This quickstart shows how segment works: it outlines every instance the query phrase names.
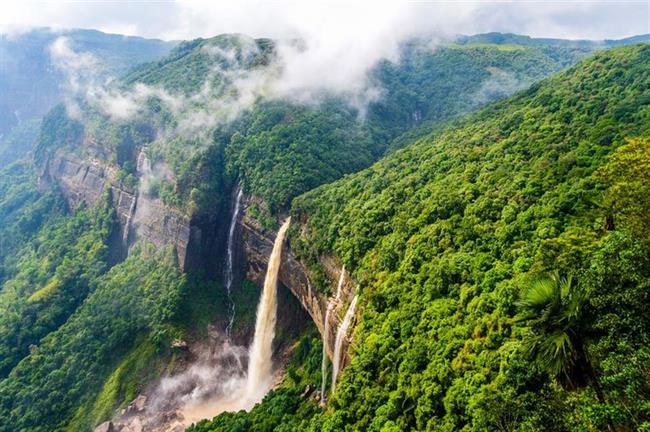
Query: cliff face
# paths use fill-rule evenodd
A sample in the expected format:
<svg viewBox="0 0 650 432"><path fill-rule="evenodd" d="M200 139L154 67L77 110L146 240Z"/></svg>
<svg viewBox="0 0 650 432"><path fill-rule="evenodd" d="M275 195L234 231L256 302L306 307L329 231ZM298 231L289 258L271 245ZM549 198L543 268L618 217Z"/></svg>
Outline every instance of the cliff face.
<svg viewBox="0 0 650 432"><path fill-rule="evenodd" d="M120 222L120 230L113 243L115 261L121 260L128 254L129 248L139 240L145 240L159 247L172 244L176 251L179 265L182 270L200 269L209 273L219 274L226 240L227 220L219 221L217 216L193 220L178 210L121 185L117 180L117 168L102 161L107 157L83 158L58 150L47 157L41 167L40 184L58 187L72 209L84 203L91 205L97 203L106 189L110 189L112 200ZM326 329L325 316L330 298L313 290L307 267L296 258L287 242L284 248L279 280L298 300L315 324L322 336L327 333L327 353L332 359L337 330L353 295L353 281L346 275L339 300L333 306ZM261 286L264 280L268 261L276 235L274 231L264 229L252 218L245 216L238 221L237 243L242 247L238 254L236 271ZM321 264L333 286L334 293L342 269L333 259L323 258ZM299 315L287 308L279 307L280 326L291 327ZM248 197L243 200L243 210L255 199ZM342 346L345 353L349 341L345 339Z"/></svg>
<svg viewBox="0 0 650 432"><path fill-rule="evenodd" d="M325 316L329 300L333 301L333 297L327 297L313 289L306 266L298 260L292 251L288 240L284 245L282 260L279 275L280 282L292 292L312 319L322 337L327 333L327 341L326 350L330 359L333 357L336 334L348 306L354 295L354 281L346 274L342 287L340 298L334 305L328 321L328 325L325 329ZM263 283L270 254L275 240L276 232L264 229L252 218L245 216L239 221L245 257L247 278L259 284ZM332 292L335 292L342 268L331 258L323 258L320 263L332 285ZM349 341L349 335L344 340L342 353L346 353ZM244 206L250 205L255 198L249 198L245 200ZM345 365L349 360L347 353L341 364Z"/></svg>
<svg viewBox="0 0 650 432"><path fill-rule="evenodd" d="M136 240L145 240L159 247L170 244L175 247L180 267L185 270L188 265L188 252L192 240L201 241L201 227L192 225L191 219L179 211L163 204L160 200L148 198L136 190L131 190L121 185L116 181L117 169L96 159L88 158L82 159L58 150L47 157L41 168L40 180L42 185L57 185L70 207L74 209L82 203L91 205L97 203L106 189L110 189L113 203L117 212L120 224L120 238L113 247L120 250L114 252L123 258Z"/></svg>

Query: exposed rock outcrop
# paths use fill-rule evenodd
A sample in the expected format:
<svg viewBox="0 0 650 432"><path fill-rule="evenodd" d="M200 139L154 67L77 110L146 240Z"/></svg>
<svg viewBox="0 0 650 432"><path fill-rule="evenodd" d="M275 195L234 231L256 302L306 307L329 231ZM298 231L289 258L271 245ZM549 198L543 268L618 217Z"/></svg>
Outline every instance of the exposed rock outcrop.
<svg viewBox="0 0 650 432"><path fill-rule="evenodd" d="M106 422L102 423L95 428L93 432L116 432L113 424L110 420Z"/></svg>
<svg viewBox="0 0 650 432"><path fill-rule="evenodd" d="M332 299L314 290L309 277L309 272L305 265L291 252L290 243L286 241L278 280L291 291L311 317L321 335L328 333L326 351L331 359L333 355L336 333L348 304L354 296L354 281L347 275L344 280L339 300L334 306L327 328L325 328L325 315L328 302ZM269 256L272 248L276 233L271 230L264 229L260 224L249 216L245 216L241 219L240 223L247 266L247 278L259 284L263 283ZM334 290L342 269L333 258L323 257L320 263L328 278L331 282ZM248 197L243 204L248 207L255 202L255 198ZM349 360L347 353L341 364L345 365ZM347 352L347 342L344 347L343 352Z"/></svg>
<svg viewBox="0 0 650 432"><path fill-rule="evenodd" d="M121 184L117 179L117 168L98 159L86 157L82 159L72 154L58 151L49 155L41 165L40 180L42 186L57 186L73 210L82 203L91 205L97 203L106 189L110 189L112 198L120 223L119 239L114 243L113 252L116 261L124 258L128 253L129 248L138 240L145 240L159 247L172 244L175 248L180 269L201 268L216 269L215 262L220 254L217 246L223 234L219 227L218 221L210 217L192 219L179 210L166 205L161 200L148 197Z"/></svg>

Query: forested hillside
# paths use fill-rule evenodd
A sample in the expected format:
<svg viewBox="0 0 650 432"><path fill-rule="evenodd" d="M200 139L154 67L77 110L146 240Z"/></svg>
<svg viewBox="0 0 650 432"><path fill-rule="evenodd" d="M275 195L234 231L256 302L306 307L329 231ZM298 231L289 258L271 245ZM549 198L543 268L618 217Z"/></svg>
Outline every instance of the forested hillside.
<svg viewBox="0 0 650 432"><path fill-rule="evenodd" d="M215 38L182 43L165 59L139 67L126 77L123 84L127 92L130 85L145 84L150 95L140 102L137 113L123 120L108 117L92 104L84 107L86 117L79 126L81 132L110 152L127 175L134 172L133 150L146 145L152 164L165 163L174 172L173 178L161 179L153 192L169 203L197 212L223 205L223 192L230 190L232 179L239 178L246 190L263 198L272 212L287 205L291 199L301 193L367 166L385 152L392 139L416 125L426 131L457 115L464 113L525 87L535 81L575 62L591 50L572 47L531 47L490 44L431 47L429 40L416 40L404 44L399 62L382 62L371 73L370 79L384 94L368 107L364 119L345 97L325 93L318 101L306 104L275 96L272 91L274 74L281 65L276 55L274 42L266 39L256 40L242 36L222 35ZM52 111L39 143L39 153L60 147L68 137L61 132L68 129L64 111ZM75 153L83 150L71 139Z"/></svg>
<svg viewBox="0 0 650 432"><path fill-rule="evenodd" d="M368 169L296 198L292 213L305 224L292 240L292 248L315 266L314 256L335 253L356 277L363 306L352 349L352 360L327 408L313 417L314 401L291 399L292 384L273 393L248 416L221 416L190 429L197 432L244 430L382 431L431 430L644 430L649 427L648 338L650 322L643 312L648 301L649 255L647 184L650 149L650 48L647 44L600 53L573 68L455 124L444 132L434 133L385 158Z"/></svg>
<svg viewBox="0 0 650 432"><path fill-rule="evenodd" d="M65 39L72 48L92 55L96 60L96 73L100 76L120 76L139 63L155 60L168 54L176 43L110 34L89 30L76 30L58 31L42 28L18 34L0 34L0 92L3 96L0 100L0 164L7 164L21 158L32 149L38 134L40 119L70 91L66 71L59 69L52 57L52 45L60 38Z"/></svg>
<svg viewBox="0 0 650 432"><path fill-rule="evenodd" d="M365 307L356 335L353 361L328 411L311 425L316 430L358 429L363 430L605 430L609 424L631 430L648 428L650 388L647 381L649 321L643 311L648 299L648 200L646 183L650 151L650 48L647 44L603 52L569 70L463 121L448 131L426 137L360 173L308 193L294 202L294 212L306 221L308 236L296 239L292 246L307 255L335 253L356 275Z"/></svg>
<svg viewBox="0 0 650 432"><path fill-rule="evenodd" d="M141 65L108 87L83 93L49 111L41 125L33 158L0 169L0 432L87 431L116 415L161 376L185 368L194 360L188 346L206 339L207 325L224 322L229 300L221 282L226 240L239 184L247 201L244 213L261 235L272 236L278 216L293 215L288 248L314 277L316 292L324 293L322 256L345 265L360 295L350 363L324 409L311 395L320 381L322 344L310 322L296 330L302 337L283 342L284 381L250 412L228 413L192 427L191 431L247 431L566 430L649 429L648 325L643 309L648 300L648 169L650 149L650 47L645 44L599 51L592 44L522 43L492 35L433 46L430 40L414 39L402 45L399 60L379 62L367 78L380 94L362 108L351 102L348 95L324 91L309 102L274 92L282 66L275 41L230 35L181 43L164 59ZM214 239L219 248L207 249L213 268L186 268L179 264L178 243L157 247L138 240L137 209L143 201L159 227L174 217L187 222L187 246ZM252 326L258 290L247 280L235 293L237 326ZM99 198L91 206L83 193L97 185ZM242 263L237 277L243 278L248 263Z"/></svg>

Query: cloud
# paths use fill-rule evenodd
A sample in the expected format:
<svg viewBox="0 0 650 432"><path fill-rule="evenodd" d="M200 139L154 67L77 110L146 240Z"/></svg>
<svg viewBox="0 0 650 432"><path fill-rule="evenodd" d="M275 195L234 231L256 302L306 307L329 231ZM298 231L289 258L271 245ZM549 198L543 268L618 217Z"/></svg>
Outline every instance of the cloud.
<svg viewBox="0 0 650 432"><path fill-rule="evenodd" d="M359 108L378 96L378 89L367 87L366 73L381 59L396 59L400 42L409 37L421 34L447 35L491 31L507 31L539 36L579 38L612 38L650 32L650 3L636 0L612 2L586 1L453 2L449 1L409 2L391 0L315 1L288 0L269 2L243 0L236 2L193 1L189 2L105 2L83 3L15 2L5 5L0 20L0 31L42 25L61 28L82 27L169 39L187 39L212 36L223 33L240 33L255 37L269 37L282 42L278 49L282 64L281 79L248 72L228 77L238 90L230 100L209 106L209 111L199 110L187 119L187 127L204 124L211 119L215 110L226 117L234 116L261 95L290 98L309 103L322 91L344 94ZM110 89L103 83L95 82L86 96L103 105L107 113L115 118L127 118L137 112L141 102L156 92L142 87L127 95ZM63 69L71 71L69 83L72 89L90 80L84 73L96 67L87 55L74 56L64 39L52 47ZM291 42L297 39L304 41L300 47ZM157 94L171 102L171 95ZM214 56L224 56L214 47Z"/></svg>
<svg viewBox="0 0 650 432"><path fill-rule="evenodd" d="M412 36L435 34L442 37L463 33L494 31L509 31L540 36L583 38L619 37L648 31L650 4L638 1L604 2L515 1L511 2L466 2L342 1L312 2L290 0L264 3L244 0L237 2L189 2L139 3L107 2L88 4L66 3L57 9L46 3L36 16L49 18L43 24L114 29L144 36L183 39L235 32L254 37L270 37L278 42L279 62L271 68L250 70L237 64L236 52L215 46L205 48L205 52L215 59L215 68L200 91L191 96L181 96L140 84L127 92L91 75L98 62L85 54L74 53L67 42L58 39L52 49L60 67L68 73L70 89L78 94L85 85L84 97L115 119L126 119L138 113L148 98L157 96L175 113L183 113L180 129L187 133L233 119L261 97L293 99L302 103L315 103L323 93L335 93L346 97L352 105L362 110L367 103L379 97L381 90L370 86L366 78L369 71L381 59L397 60L399 43ZM0 18L0 28L7 23L34 23L35 18L29 18L30 2L7 7L6 18ZM210 79L218 75L228 81L235 91L217 95ZM251 38L243 47L245 56L255 54L256 47Z"/></svg>
<svg viewBox="0 0 650 432"><path fill-rule="evenodd" d="M270 37L277 38L302 36L306 33L324 33L336 38L338 34L355 33L362 38L366 35L370 37L377 26L392 21L399 32L409 28L398 28L404 15L410 15L418 23L431 23L426 30L437 31L436 26L448 23L458 33L471 33L487 31L501 31L518 32L540 37L585 38L616 38L650 32L648 20L650 5L644 0L580 1L467 1L459 2L447 1L409 2L396 0L304 1L295 0L218 2L210 1L152 1L130 2L119 1L85 2L26 1L3 3L3 12L0 18L0 32L43 26L58 28L94 28L109 32L158 38L187 39L212 36L221 33L231 32L244 33L256 37ZM467 21L462 17L469 11L473 19Z"/></svg>
<svg viewBox="0 0 650 432"><path fill-rule="evenodd" d="M138 83L128 89L121 89L116 78L107 74L106 69L103 64L98 58L87 52L79 52L74 50L71 39L61 35L49 47L51 63L65 75L65 101L69 116L79 119L83 116L78 102L84 101L115 120L124 120L132 117L144 108L144 104L150 97L157 97L173 111L177 111L184 103L181 98L174 96L162 89Z"/></svg>

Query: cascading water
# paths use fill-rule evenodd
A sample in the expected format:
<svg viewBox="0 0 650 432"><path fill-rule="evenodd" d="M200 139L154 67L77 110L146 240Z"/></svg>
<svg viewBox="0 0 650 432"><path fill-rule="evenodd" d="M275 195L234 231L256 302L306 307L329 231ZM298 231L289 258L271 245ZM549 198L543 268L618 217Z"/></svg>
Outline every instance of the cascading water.
<svg viewBox="0 0 650 432"><path fill-rule="evenodd" d="M226 327L226 336L230 341L232 328L235 316L235 305L232 296L232 287L234 279L234 241L236 225L238 220L240 211L242 194L242 190L240 187L236 196L235 204L229 228L227 247L227 256L225 272L225 283L229 304L229 319L228 324Z"/></svg>
<svg viewBox="0 0 650 432"><path fill-rule="evenodd" d="M321 396L321 402L324 403L325 399L327 376L327 345L329 342L328 332L329 324L329 318L333 308L334 308L340 297L341 290L345 280L345 266L343 266L341 272L338 283L335 297L328 303L325 316L324 323L322 362L322 373Z"/></svg>
<svg viewBox="0 0 650 432"><path fill-rule="evenodd" d="M155 389L145 397L145 407L139 412L128 412L114 422L122 430L140 430L154 432L173 432L187 428L190 424L206 418L211 418L225 411L249 410L265 396L272 384L272 346L275 333L277 306L277 283L284 240L290 221L288 217L278 232L269 261L263 291L258 305L254 339L249 349L233 345L228 338L221 338L218 333L214 335L215 339L211 345L199 351L199 358L195 361L183 372L163 378ZM237 196L233 218L236 222L240 209L241 190ZM249 357L247 374L242 368L242 362L247 352ZM229 254L233 243L233 221L229 233ZM227 265L232 272L232 255L228 258Z"/></svg>
<svg viewBox="0 0 650 432"><path fill-rule="evenodd" d="M254 338L249 351L249 358L246 396L250 403L254 403L262 399L272 384L272 345L275 334L275 330L277 306L277 281L284 239L291 220L287 218L279 230L273 248L269 261L262 294L258 305Z"/></svg>
<svg viewBox="0 0 650 432"><path fill-rule="evenodd" d="M332 370L332 392L334 392L336 388L336 383L342 358L342 349L343 341L346 336L354 314L358 298L359 297L355 295L349 306L344 318L337 331Z"/></svg>

